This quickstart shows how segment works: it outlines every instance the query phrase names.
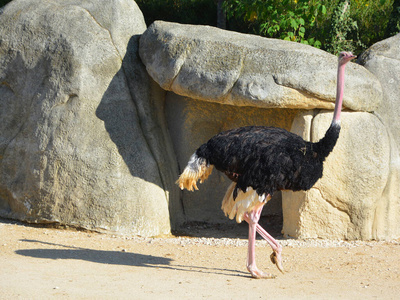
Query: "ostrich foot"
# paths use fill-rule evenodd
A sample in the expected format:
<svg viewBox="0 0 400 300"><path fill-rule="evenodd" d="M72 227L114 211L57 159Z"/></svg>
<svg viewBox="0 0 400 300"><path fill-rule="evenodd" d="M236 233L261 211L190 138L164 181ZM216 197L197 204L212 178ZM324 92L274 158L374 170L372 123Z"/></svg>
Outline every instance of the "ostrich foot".
<svg viewBox="0 0 400 300"><path fill-rule="evenodd" d="M250 272L252 277L256 279L273 279L277 277L276 275L271 274L260 271L257 267L247 266L248 271Z"/></svg>
<svg viewBox="0 0 400 300"><path fill-rule="evenodd" d="M282 272L284 274L285 272L282 265L282 257L280 253L276 253L275 250L270 256L271 261L277 266L278 270Z"/></svg>

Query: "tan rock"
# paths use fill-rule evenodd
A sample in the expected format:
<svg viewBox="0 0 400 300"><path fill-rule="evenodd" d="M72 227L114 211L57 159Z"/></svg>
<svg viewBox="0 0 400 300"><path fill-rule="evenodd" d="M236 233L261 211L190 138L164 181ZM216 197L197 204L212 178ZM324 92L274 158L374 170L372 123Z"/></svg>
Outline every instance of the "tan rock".
<svg viewBox="0 0 400 300"><path fill-rule="evenodd" d="M390 154L390 146L389 137L384 126L376 116L367 113L343 112L342 117L342 127L339 139L333 151L328 157L324 164L324 175L309 192L283 192L284 233L289 236L304 238L315 238L362 239L391 238L389 233L381 230L389 225L390 221L384 217L389 211L387 205L388 201L384 195L390 172L389 164ZM320 113L314 117L311 123L311 141L317 141L323 136L332 119L332 113Z"/></svg>
<svg viewBox="0 0 400 300"><path fill-rule="evenodd" d="M385 126L389 135L390 141L390 175L381 201L386 209L381 209L379 216L382 220L377 226L376 230L380 232L380 236L384 236L388 238L396 238L400 236L400 158L399 150L400 148L400 123L399 119L400 111L399 99L400 91L400 50L399 46L400 40L400 34L379 42L375 44L362 54L358 61L379 79L383 88L383 92L384 96L382 102L374 112Z"/></svg>

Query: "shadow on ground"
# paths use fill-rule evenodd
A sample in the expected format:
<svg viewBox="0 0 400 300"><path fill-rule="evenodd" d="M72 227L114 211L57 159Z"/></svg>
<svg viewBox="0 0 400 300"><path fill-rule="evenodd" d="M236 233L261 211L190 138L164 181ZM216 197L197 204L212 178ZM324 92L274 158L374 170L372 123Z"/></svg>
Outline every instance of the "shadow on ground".
<svg viewBox="0 0 400 300"><path fill-rule="evenodd" d="M216 274L230 276L250 277L248 273L237 270L234 270L204 266L185 265L173 264L172 265L173 259L163 257L120 251L109 251L83 248L52 243L36 240L22 239L21 242L30 243L36 243L50 246L51 247L63 247L67 249L53 249L49 248L31 249L23 249L14 251L16 254L33 258L59 260L81 260L96 263L111 265L119 265L139 267L147 267L161 269L167 269L188 272L198 272L207 274Z"/></svg>
<svg viewBox="0 0 400 300"><path fill-rule="evenodd" d="M97 263L117 265L121 265L143 267L158 267L161 265L169 265L173 259L163 257L118 251L110 251L90 249L76 247L50 243L36 240L23 239L21 242L27 242L43 244L51 246L64 247L67 249L26 249L16 250L15 253L21 255L35 258L50 259L69 259L82 260Z"/></svg>

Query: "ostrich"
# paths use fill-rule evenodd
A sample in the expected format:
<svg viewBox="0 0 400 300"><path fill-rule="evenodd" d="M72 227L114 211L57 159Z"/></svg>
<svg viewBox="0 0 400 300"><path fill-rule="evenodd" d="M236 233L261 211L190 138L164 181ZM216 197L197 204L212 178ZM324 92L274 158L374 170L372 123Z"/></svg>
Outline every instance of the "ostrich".
<svg viewBox="0 0 400 300"><path fill-rule="evenodd" d="M337 93L332 123L322 139L315 143L305 141L300 137L283 129L273 127L253 126L247 126L222 132L214 136L206 143L200 146L190 158L188 164L177 181L180 188L192 191L197 188L197 181L203 182L211 174L213 167L226 174L232 182L227 191L222 202L222 210L231 219L235 218L239 224L244 219L249 225L247 268L253 278L273 278L273 275L264 273L257 268L255 258L255 238L257 232L267 241L273 251L270 257L272 261L283 274L282 260L282 246L258 224L263 206L268 202L275 191L284 190L298 191L303 190L309 190L323 174L323 163L325 159L333 149L339 136L340 128L340 116L343 97L345 64L356 57L350 52L341 52L338 61L337 86Z"/></svg>

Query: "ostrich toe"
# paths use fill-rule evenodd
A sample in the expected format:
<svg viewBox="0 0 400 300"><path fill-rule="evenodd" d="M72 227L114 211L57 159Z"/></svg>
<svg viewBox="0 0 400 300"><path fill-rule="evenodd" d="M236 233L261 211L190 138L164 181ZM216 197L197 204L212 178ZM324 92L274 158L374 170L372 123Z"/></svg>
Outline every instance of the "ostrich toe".
<svg viewBox="0 0 400 300"><path fill-rule="evenodd" d="M282 259L281 255L277 255L276 251L275 253L274 251L270 256L270 258L272 262L273 263L277 266L278 270L282 272L283 275L285 273L282 263Z"/></svg>

